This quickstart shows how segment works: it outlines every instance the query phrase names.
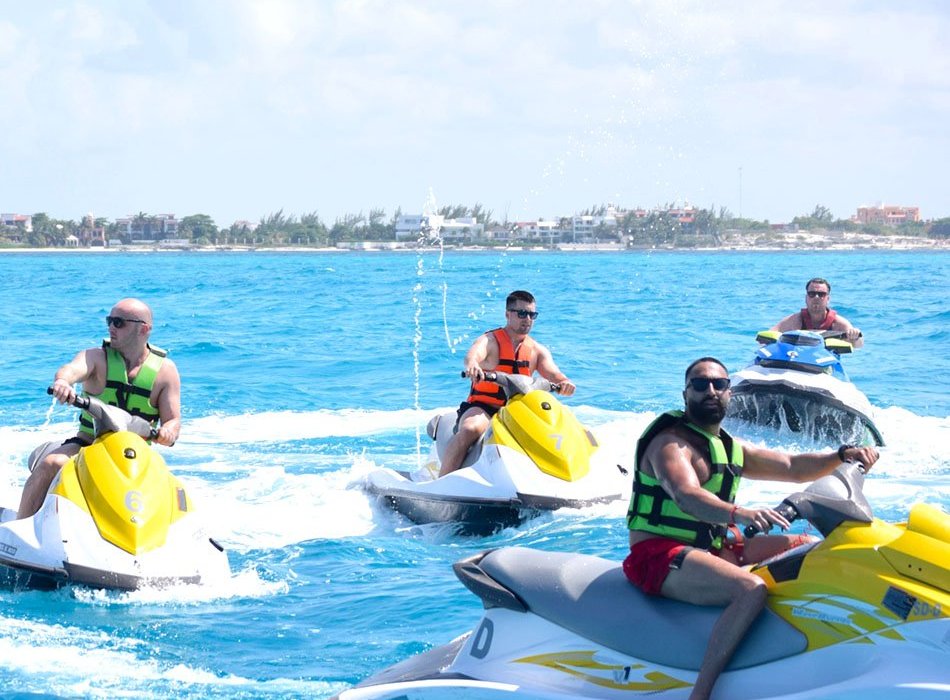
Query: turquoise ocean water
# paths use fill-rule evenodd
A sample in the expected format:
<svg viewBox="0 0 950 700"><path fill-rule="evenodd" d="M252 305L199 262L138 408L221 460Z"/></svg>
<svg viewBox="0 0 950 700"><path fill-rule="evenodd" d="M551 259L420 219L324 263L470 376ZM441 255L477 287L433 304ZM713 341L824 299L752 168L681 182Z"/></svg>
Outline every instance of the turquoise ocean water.
<svg viewBox="0 0 950 700"><path fill-rule="evenodd" d="M869 397L888 445L866 488L878 516L899 521L912 503L923 499L950 509L950 352L950 254L943 252L658 252L654 253L446 252L420 253L260 253L0 254L0 504L16 506L26 473L25 458L37 443L70 434L75 416L67 408L53 406L44 391L57 367L107 334L103 319L116 299L136 295L152 305L157 321L152 341L170 349L183 377L184 428L178 445L162 451L171 467L186 481L214 536L228 548L234 578L220 589L182 588L118 594L75 589L46 592L0 592L0 695L70 697L326 697L409 655L446 642L474 625L481 605L452 575L450 563L486 547L513 544L621 558L625 554L624 503L556 513L485 539L460 538L443 527L416 527L376 507L357 488L361 477L376 466L411 468L428 447L423 427L431 413L459 403L468 388L458 376L464 352L479 333L502 323L504 296L517 287L534 292L541 313L534 333L579 388L567 402L621 464L629 464L636 435L658 411L679 406L683 369L694 358L711 353L736 370L752 358L754 333L802 306L804 281L815 275L832 280L834 306L864 330L867 346L844 360L853 380ZM788 450L823 448L791 433L731 425L748 440ZM740 501L776 504L786 493L784 486L744 483Z"/></svg>

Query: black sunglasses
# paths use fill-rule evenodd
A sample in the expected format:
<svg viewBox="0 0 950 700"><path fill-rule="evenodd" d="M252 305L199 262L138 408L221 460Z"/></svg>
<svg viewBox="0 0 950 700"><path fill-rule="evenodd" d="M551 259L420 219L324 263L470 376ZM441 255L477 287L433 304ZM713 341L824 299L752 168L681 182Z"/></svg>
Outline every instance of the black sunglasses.
<svg viewBox="0 0 950 700"><path fill-rule="evenodd" d="M128 319L120 317L111 316L107 316L106 319L107 326L111 325L118 329L123 328L126 323L134 323L145 324L145 321L136 319Z"/></svg>
<svg viewBox="0 0 950 700"><path fill-rule="evenodd" d="M694 377L688 380L688 384L697 392L705 392L710 385L718 392L728 389L731 383L729 378L716 378Z"/></svg>
<svg viewBox="0 0 950 700"><path fill-rule="evenodd" d="M810 290L806 292L809 298L823 298L827 296L828 292L824 291L814 291Z"/></svg>
<svg viewBox="0 0 950 700"><path fill-rule="evenodd" d="M517 313L518 318L522 319L527 318L536 319L540 313L536 311L532 311L521 309L507 309L507 311Z"/></svg>

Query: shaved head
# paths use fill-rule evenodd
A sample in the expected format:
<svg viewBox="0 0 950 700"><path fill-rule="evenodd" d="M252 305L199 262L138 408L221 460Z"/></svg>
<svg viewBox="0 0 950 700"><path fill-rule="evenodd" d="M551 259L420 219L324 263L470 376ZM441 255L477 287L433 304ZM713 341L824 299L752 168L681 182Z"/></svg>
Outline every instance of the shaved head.
<svg viewBox="0 0 950 700"><path fill-rule="evenodd" d="M149 306L140 300L135 298L125 298L116 303L112 310L114 315L120 315L124 317L145 321L151 327L153 324L153 317L152 312Z"/></svg>

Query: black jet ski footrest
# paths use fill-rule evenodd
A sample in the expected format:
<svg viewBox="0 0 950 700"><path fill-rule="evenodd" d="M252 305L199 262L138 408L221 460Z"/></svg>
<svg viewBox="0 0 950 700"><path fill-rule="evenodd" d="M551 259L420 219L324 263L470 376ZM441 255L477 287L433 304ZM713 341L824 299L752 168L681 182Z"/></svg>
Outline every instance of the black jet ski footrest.
<svg viewBox="0 0 950 700"><path fill-rule="evenodd" d="M54 579L65 579L68 575L65 569L34 564L4 557L0 557L0 565L16 570L32 574L36 574L48 577Z"/></svg>

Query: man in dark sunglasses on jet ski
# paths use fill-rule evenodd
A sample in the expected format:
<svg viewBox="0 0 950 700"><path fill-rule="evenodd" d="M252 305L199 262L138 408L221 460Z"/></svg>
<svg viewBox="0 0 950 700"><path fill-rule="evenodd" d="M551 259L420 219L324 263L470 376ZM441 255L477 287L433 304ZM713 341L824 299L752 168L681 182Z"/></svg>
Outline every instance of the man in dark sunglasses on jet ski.
<svg viewBox="0 0 950 700"><path fill-rule="evenodd" d="M806 283L805 308L788 316L770 329L782 332L791 330L840 331L843 338L852 344L856 348L863 347L863 336L862 332L834 310L830 308L831 294L831 284L823 278L813 278Z"/></svg>
<svg viewBox="0 0 950 700"><path fill-rule="evenodd" d="M764 532L774 525L786 530L791 523L776 509L738 506L734 501L741 478L807 483L830 473L844 461L859 461L869 468L879 459L875 448L843 445L835 452L789 455L740 442L720 428L731 396L728 370L718 359L704 356L686 369L685 411L670 411L659 416L642 434L637 444L633 492L627 517L630 552L622 567L627 578L644 592L704 606L726 606L713 629L690 699L709 698L714 684L766 602L765 581L742 568L814 539L807 535L762 535L744 542L738 527L752 525Z"/></svg>
<svg viewBox="0 0 950 700"><path fill-rule="evenodd" d="M483 333L472 345L464 358L464 372L472 381L472 389L467 400L461 404L458 413L457 431L448 443L442 460L439 476L443 476L459 469L469 448L489 428L491 417L505 404L506 396L498 384L485 380L484 371L493 371L530 376L536 371L547 380L560 384L560 393L565 396L573 395L576 386L559 370L547 348L528 336L538 315L534 296L527 291L515 290L506 298L506 326Z"/></svg>
<svg viewBox="0 0 950 700"><path fill-rule="evenodd" d="M132 414L143 417L154 425L161 423L155 441L170 447L178 438L180 427L180 377L176 367L163 350L147 343L154 324L152 310L139 299L128 298L118 301L105 320L109 331L109 338L99 347L83 350L56 372L50 393L61 403L72 402L76 396L75 384L82 383L85 394L98 397L105 403L120 407ZM37 462L24 487L18 511L18 518L26 518L36 513L43 504L49 487L63 465L94 439L92 417L83 411L78 434L46 454Z"/></svg>

